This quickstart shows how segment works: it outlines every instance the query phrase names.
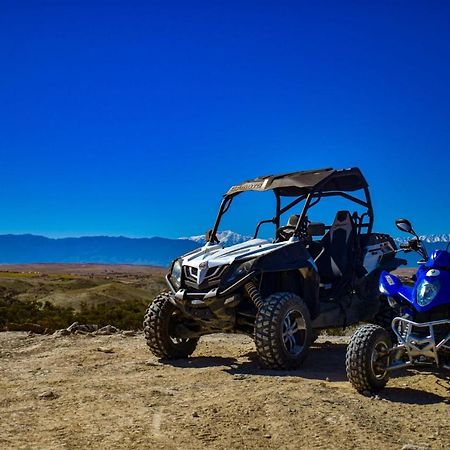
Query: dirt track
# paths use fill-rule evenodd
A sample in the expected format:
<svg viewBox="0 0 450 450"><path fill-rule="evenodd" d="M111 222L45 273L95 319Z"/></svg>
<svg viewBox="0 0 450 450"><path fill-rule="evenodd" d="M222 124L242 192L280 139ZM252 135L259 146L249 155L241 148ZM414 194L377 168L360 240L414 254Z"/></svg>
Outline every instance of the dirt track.
<svg viewBox="0 0 450 450"><path fill-rule="evenodd" d="M408 376L392 380L379 399L363 397L353 391L346 379L344 370L345 338L321 339L308 358L303 369L295 372L261 371L257 366L252 341L244 337L220 335L204 338L193 357L170 365L161 364L146 349L142 335L133 337L111 336L28 337L25 333L0 333L0 448L53 448L57 449L92 448L277 448L402 449L407 443L426 448L450 449L450 397L448 381L434 376L410 372Z"/></svg>

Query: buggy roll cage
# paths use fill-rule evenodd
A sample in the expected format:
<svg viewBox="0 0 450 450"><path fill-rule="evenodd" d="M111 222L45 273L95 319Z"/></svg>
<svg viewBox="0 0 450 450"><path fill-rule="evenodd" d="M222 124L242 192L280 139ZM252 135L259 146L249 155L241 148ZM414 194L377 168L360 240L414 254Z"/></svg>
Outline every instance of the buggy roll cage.
<svg viewBox="0 0 450 450"><path fill-rule="evenodd" d="M257 178L232 187L224 196L217 215L214 226L209 235L208 242L214 242L222 216L228 211L235 196L247 191L273 191L276 199L276 213L273 218L260 221L257 225L254 236L256 238L262 224L273 223L276 229L280 228L280 217L299 203L306 200L293 233L293 235L299 237L306 229L307 211L325 197L340 196L368 209L360 216L353 216L358 234L360 234L363 228L367 229L367 235L372 232L374 219L373 208L367 182L358 168L337 170L333 169L324 169L300 172ZM360 190L364 191L365 201L348 193ZM281 207L281 197L297 197L285 206ZM326 230L332 226L326 226Z"/></svg>

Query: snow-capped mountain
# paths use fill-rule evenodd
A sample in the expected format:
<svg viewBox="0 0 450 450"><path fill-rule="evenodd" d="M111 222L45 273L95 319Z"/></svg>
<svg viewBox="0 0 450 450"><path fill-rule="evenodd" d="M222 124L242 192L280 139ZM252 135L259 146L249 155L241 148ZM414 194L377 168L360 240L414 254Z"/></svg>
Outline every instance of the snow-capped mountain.
<svg viewBox="0 0 450 450"><path fill-rule="evenodd" d="M241 243L251 239L251 236L242 235L238 233L229 230L217 233L219 239L222 244L228 247L229 246ZM450 233L444 233L440 234L423 235L419 238L425 243L433 244L446 243L450 242ZM185 237L178 238L180 239L193 241L201 245L205 243L205 235L195 235L197 236ZM395 242L398 244L407 242L411 237L412 236L408 235L403 236L394 238Z"/></svg>
<svg viewBox="0 0 450 450"><path fill-rule="evenodd" d="M424 235L420 236L420 238L423 242L428 243L446 243L450 242L450 233L446 234L445 233L443 234L436 234ZM407 236L398 237L394 239L397 243L402 243L407 242L410 238L411 240L411 236L405 235Z"/></svg>
<svg viewBox="0 0 450 450"><path fill-rule="evenodd" d="M435 249L445 249L450 240L450 233L434 234L420 236L430 256ZM244 236L232 231L228 230L217 234L220 241L225 247L244 242L252 238L249 236ZM398 257L406 259L408 267L416 267L419 256L414 252L407 253L401 252ZM205 238L203 235L181 238L179 238L196 242L199 246L205 244ZM398 247L402 243L407 242L412 236L405 235L405 236L393 238Z"/></svg>
<svg viewBox="0 0 450 450"><path fill-rule="evenodd" d="M217 232L217 236L220 242L226 247L245 242L253 238L250 236L242 235L237 233L230 230L226 230L218 233ZM193 241L201 245L205 243L205 235L196 235L198 236L184 237L180 238L180 239Z"/></svg>

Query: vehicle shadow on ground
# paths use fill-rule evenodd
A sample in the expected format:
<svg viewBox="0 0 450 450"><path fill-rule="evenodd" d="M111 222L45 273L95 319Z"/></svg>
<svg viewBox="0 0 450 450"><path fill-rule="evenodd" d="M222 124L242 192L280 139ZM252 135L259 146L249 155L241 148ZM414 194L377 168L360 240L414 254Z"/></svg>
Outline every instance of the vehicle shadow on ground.
<svg viewBox="0 0 450 450"><path fill-rule="evenodd" d="M161 360L161 362L180 368L196 368L223 367L223 371L235 377L265 376L278 377L296 377L313 380L321 380L329 382L347 382L345 367L346 344L326 343L313 344L302 367L296 370L270 370L261 368L255 351L251 351L239 357L201 356L169 361ZM446 397L433 393L408 387L392 387L388 386L378 394L379 398L390 402L421 405L442 403L450 401ZM415 374L405 370L401 370L393 376L409 378Z"/></svg>
<svg viewBox="0 0 450 450"><path fill-rule="evenodd" d="M272 370L264 369L259 366L258 358L256 352L250 352L244 355L249 360L244 362L239 362L225 371L233 375L241 375L280 376L300 377L307 379L324 380L332 382L338 382L347 380L345 369L345 360L346 344L337 344L325 343L323 344L316 344L310 348L308 355L301 368L294 370Z"/></svg>
<svg viewBox="0 0 450 450"><path fill-rule="evenodd" d="M415 389L414 388L406 387L398 388L400 387L391 387L387 386L385 389L378 394L380 398L391 402L408 404L421 405L434 404L441 403L447 400L446 398L438 394Z"/></svg>
<svg viewBox="0 0 450 450"><path fill-rule="evenodd" d="M160 362L166 364L168 364L174 367L183 368L204 368L213 367L232 366L237 364L237 359L232 357L212 357L206 356L200 357L192 356L187 359L171 360L167 360L161 359Z"/></svg>

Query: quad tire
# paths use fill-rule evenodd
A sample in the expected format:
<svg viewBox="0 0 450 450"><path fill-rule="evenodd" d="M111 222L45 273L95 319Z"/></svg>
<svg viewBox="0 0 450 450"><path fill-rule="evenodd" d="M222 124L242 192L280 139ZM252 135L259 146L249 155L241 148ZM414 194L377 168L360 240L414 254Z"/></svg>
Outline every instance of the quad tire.
<svg viewBox="0 0 450 450"><path fill-rule="evenodd" d="M177 338L175 331L175 325L179 322L180 312L176 306L171 303L169 293L163 292L157 296L149 306L146 312L144 320L144 333L147 344L153 354L159 358L166 359L181 359L186 358L193 353L197 345L198 339L183 339Z"/></svg>
<svg viewBox="0 0 450 450"><path fill-rule="evenodd" d="M383 327L377 325L369 324L361 327L355 332L351 339L346 352L346 370L348 379L357 391L365 395L369 395L384 388L389 378L389 372L385 370L389 360L388 353L392 346L391 338L389 334Z"/></svg>
<svg viewBox="0 0 450 450"><path fill-rule="evenodd" d="M313 337L313 333L309 311L303 300L295 294L288 292L282 292L273 294L266 298L262 307L258 310L255 321L254 338L257 353L263 368L291 370L298 368L304 360Z"/></svg>

